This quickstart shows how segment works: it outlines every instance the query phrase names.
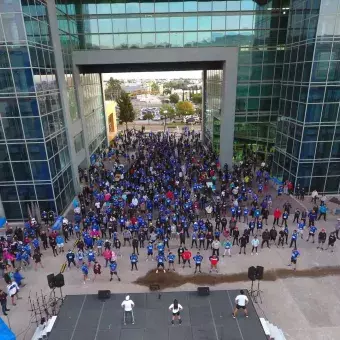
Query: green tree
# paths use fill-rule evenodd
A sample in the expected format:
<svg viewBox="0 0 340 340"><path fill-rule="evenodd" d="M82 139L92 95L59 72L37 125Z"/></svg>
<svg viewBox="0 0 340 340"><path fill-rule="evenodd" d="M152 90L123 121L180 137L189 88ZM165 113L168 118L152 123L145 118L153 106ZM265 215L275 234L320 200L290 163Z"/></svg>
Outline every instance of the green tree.
<svg viewBox="0 0 340 340"><path fill-rule="evenodd" d="M117 101L118 106L119 110L119 120L121 124L125 123L126 125L126 130L127 128L127 123L129 122L133 122L135 117L135 115L132 103L129 94L123 91Z"/></svg>
<svg viewBox="0 0 340 340"><path fill-rule="evenodd" d="M155 82L154 81L151 85L151 92L154 93L158 94L159 92L159 85Z"/></svg>
<svg viewBox="0 0 340 340"><path fill-rule="evenodd" d="M195 93L197 94L192 94L191 96L191 100L194 104L199 105L203 104L202 103L202 94L200 93Z"/></svg>
<svg viewBox="0 0 340 340"><path fill-rule="evenodd" d="M171 89L167 88L166 87L163 91L163 95L171 95Z"/></svg>
<svg viewBox="0 0 340 340"><path fill-rule="evenodd" d="M173 106L168 104L163 104L161 108L160 109L160 114L164 116L164 132L165 130L167 119L172 120L174 117L175 119L176 112Z"/></svg>
<svg viewBox="0 0 340 340"><path fill-rule="evenodd" d="M150 124L150 120L153 118L153 114L150 112L146 112L148 113L145 113L143 118L147 120L148 120L148 124Z"/></svg>
<svg viewBox="0 0 340 340"><path fill-rule="evenodd" d="M195 113L195 109L192 103L188 101L181 101L176 104L176 112L178 116L181 116L192 115Z"/></svg>
<svg viewBox="0 0 340 340"><path fill-rule="evenodd" d="M171 94L169 98L170 102L170 103L175 104L177 104L179 101L179 95L176 93L172 94Z"/></svg>
<svg viewBox="0 0 340 340"><path fill-rule="evenodd" d="M115 79L111 77L106 84L105 93L105 100L114 100L120 96L122 91L121 85L121 81L117 79Z"/></svg>

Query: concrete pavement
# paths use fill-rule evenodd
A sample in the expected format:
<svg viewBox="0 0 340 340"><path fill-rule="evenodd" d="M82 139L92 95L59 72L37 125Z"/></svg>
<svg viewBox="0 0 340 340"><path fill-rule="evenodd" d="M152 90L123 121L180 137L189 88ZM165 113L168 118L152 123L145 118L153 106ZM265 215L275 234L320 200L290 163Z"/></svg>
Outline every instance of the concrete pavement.
<svg viewBox="0 0 340 340"><path fill-rule="evenodd" d="M264 314L268 320L283 329L288 339L300 340L304 338L312 340L331 339L338 339L340 328L338 321L340 317L340 292L338 287L339 277L328 276L321 278L290 278L273 282L261 282L263 305L256 305L260 315ZM146 260L146 249L140 249L139 270L131 272L129 258L131 247L122 247L122 257L118 259L118 271L122 280L119 284L115 279L109 283L109 270L104 267L104 259L99 256L99 260L103 267L102 274L96 282L92 282L93 274L90 269L91 281L83 284L81 271L73 267L64 274L66 284L63 290L63 294L75 294L96 293L101 289L109 289L113 292L143 292L149 289L132 283L140 276L144 276L147 271L155 268L155 262ZM31 314L28 299L29 294L33 296L41 291L48 295L50 291L47 284L46 275L58 272L65 259L65 253L54 258L50 249L44 252L43 263L45 268L35 272L32 268L23 273L26 278L27 286L21 290L22 300L19 300L17 306L12 306L8 303L10 309L9 320L13 331L18 335L18 339L29 339L35 330L35 323L28 329ZM260 250L259 255L250 256L250 249L248 245L248 255L238 255L238 246L232 249L232 258L221 258L220 265L220 273L234 273L247 271L248 267L254 265L264 265L265 270L273 268L285 268L289 262L291 250L287 248L279 249L274 246L269 249ZM304 240L298 240L298 248L301 252L301 256L298 262L298 268L309 268L317 266L339 266L340 262L339 240L336 244L335 253L317 250L316 245ZM250 283L246 282L219 285L211 289L250 288ZM335 216L329 216L329 221L316 224L320 227L325 227L328 232L333 231L336 220ZM211 251L200 251L204 257L203 271L208 272L208 257ZM193 270L188 268L183 269L176 266L176 270L181 274L192 274ZM190 290L197 288L191 284L186 284L176 289L181 290ZM177 253L178 241L172 240L170 244L171 250ZM241 222L240 226L241 230L245 227ZM272 216L270 216L269 226L272 222ZM290 231L293 226L290 220ZM5 285L2 280L1 286Z"/></svg>

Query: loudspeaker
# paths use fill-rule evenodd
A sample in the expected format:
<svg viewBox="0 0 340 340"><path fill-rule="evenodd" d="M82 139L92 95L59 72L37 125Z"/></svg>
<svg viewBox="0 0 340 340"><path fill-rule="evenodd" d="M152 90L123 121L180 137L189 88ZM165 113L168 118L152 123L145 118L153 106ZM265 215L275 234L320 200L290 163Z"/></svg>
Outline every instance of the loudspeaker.
<svg viewBox="0 0 340 340"><path fill-rule="evenodd" d="M252 266L248 268L248 276L249 280L254 281L256 280L256 276L257 270L254 266Z"/></svg>
<svg viewBox="0 0 340 340"><path fill-rule="evenodd" d="M54 274L50 274L48 275L47 276L48 285L51 289L55 288L55 276Z"/></svg>
<svg viewBox="0 0 340 340"><path fill-rule="evenodd" d="M257 280L261 280L263 279L264 271L264 267L260 266L257 266L256 269L256 278Z"/></svg>
<svg viewBox="0 0 340 340"><path fill-rule="evenodd" d="M111 291L109 290L98 290L98 299L102 299L101 300L105 299L109 299L111 294Z"/></svg>
<svg viewBox="0 0 340 340"><path fill-rule="evenodd" d="M156 284L153 284L149 285L149 290L152 291L159 291L160 289L160 285Z"/></svg>
<svg viewBox="0 0 340 340"><path fill-rule="evenodd" d="M197 290L198 295L201 296L208 296L210 295L210 291L209 287L198 287Z"/></svg>
<svg viewBox="0 0 340 340"><path fill-rule="evenodd" d="M64 278L63 274L62 273L58 273L60 274L55 275L54 280L54 284L56 288L60 288L64 286L65 285Z"/></svg>

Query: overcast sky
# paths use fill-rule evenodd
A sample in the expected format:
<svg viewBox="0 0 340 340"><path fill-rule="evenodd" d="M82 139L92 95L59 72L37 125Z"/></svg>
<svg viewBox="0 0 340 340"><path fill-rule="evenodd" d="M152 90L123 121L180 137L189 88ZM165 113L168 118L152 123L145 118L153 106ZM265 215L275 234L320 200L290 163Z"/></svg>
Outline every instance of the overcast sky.
<svg viewBox="0 0 340 340"><path fill-rule="evenodd" d="M181 78L200 79L202 78L202 71L172 71L168 72L145 72L123 73L107 73L103 74L103 80L105 81L112 77L116 79L124 80L135 79L177 79Z"/></svg>

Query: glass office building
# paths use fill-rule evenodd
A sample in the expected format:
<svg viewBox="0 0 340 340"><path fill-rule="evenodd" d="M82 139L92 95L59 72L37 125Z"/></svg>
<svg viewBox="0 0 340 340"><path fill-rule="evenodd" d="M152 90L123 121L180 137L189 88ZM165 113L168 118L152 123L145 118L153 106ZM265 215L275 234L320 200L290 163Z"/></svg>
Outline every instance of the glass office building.
<svg viewBox="0 0 340 340"><path fill-rule="evenodd" d="M272 174L280 179L289 179L310 191L315 189L339 194L340 164L339 86L340 44L340 0L285 0L167 1L51 0L1 0L0 8L0 213L10 220L27 219L30 204L37 203L41 209L52 209L60 213L68 206L79 187L77 166L89 164L90 157L101 145L106 144L102 81L99 72L79 73L73 64L74 51L118 50L153 49L156 54L160 49L185 48L238 47L238 53L234 137L235 160L240 158L245 149L257 151L260 156L272 164ZM219 119L221 115L220 100L222 69L206 69L205 74L204 132L207 142L218 150L220 137L223 132Z"/></svg>

